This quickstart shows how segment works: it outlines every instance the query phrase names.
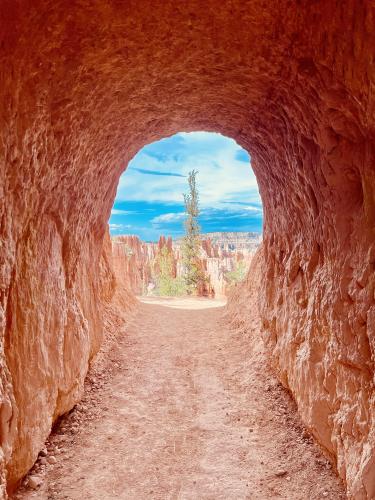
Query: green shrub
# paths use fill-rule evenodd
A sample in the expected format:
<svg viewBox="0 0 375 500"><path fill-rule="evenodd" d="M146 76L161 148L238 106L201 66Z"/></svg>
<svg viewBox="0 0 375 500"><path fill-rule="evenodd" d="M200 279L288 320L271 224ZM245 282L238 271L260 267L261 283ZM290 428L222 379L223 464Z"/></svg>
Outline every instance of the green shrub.
<svg viewBox="0 0 375 500"><path fill-rule="evenodd" d="M174 277L173 274L174 261L173 254L167 247L163 247L156 258L155 267L156 270L155 274L156 287L153 293L160 296L182 296L188 293L187 285L183 277Z"/></svg>
<svg viewBox="0 0 375 500"><path fill-rule="evenodd" d="M242 282L245 279L247 270L245 261L241 260L236 263L236 264L233 270L232 271L228 271L225 275L225 279L231 287L237 284Z"/></svg>
<svg viewBox="0 0 375 500"><path fill-rule="evenodd" d="M169 296L174 297L187 295L187 287L185 281L182 277L168 277L159 280L156 290L156 293L161 296Z"/></svg>

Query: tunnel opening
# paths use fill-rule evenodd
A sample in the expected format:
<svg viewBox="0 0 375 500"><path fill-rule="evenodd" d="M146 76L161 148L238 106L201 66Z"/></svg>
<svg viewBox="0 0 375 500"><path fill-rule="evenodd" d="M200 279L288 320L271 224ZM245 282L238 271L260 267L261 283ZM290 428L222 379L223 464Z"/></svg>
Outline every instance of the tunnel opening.
<svg viewBox="0 0 375 500"><path fill-rule="evenodd" d="M225 298L233 287L238 285L245 279L252 257L261 243L263 219L262 204L255 176L251 168L250 155L233 140L217 133L200 131L187 133L182 132L143 147L130 162L126 170L121 176L109 223L116 273L121 273L135 295L186 295L190 294L214 298ZM189 288L186 279L187 272L186 261L187 214L184 199L189 186L188 179L192 171L196 171L197 205L197 245L195 249L195 263L200 273L199 283Z"/></svg>

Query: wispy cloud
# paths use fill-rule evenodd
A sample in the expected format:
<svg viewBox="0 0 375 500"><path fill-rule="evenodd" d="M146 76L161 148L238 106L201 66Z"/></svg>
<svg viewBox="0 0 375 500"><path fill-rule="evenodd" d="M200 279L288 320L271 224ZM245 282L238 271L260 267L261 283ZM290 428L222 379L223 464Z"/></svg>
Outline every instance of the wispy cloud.
<svg viewBox="0 0 375 500"><path fill-rule="evenodd" d="M249 204L249 202L244 202L233 200L225 200L220 203L225 204L236 205L243 206L248 206ZM258 206L261 207L261 203L259 202Z"/></svg>
<svg viewBox="0 0 375 500"><path fill-rule="evenodd" d="M135 167L130 167L130 169L138 172L142 174L152 175L159 176L179 177L186 177L186 176L181 174L170 172L165 172L153 170L149 170L141 168Z"/></svg>
<svg viewBox="0 0 375 500"><path fill-rule="evenodd" d="M253 219L257 219L262 218L263 213L261 209L257 209L256 207L242 207L238 210L231 210L219 208L220 209L208 209L202 210L199 218L202 223L216 221L246 218L252 217Z"/></svg>

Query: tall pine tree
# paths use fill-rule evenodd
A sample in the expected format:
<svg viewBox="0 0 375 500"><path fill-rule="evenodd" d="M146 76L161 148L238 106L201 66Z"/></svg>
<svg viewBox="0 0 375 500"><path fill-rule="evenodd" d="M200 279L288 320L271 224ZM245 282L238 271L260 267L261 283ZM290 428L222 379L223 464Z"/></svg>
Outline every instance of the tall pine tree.
<svg viewBox="0 0 375 500"><path fill-rule="evenodd" d="M195 292L199 289L199 285L204 281L204 274L201 269L199 260L201 244L200 229L198 222L199 210L199 196L196 184L196 176L198 172L194 170L188 174L189 193L184 194L184 201L186 213L185 228L185 235L183 239L182 251L184 270L184 276L188 291L190 294Z"/></svg>

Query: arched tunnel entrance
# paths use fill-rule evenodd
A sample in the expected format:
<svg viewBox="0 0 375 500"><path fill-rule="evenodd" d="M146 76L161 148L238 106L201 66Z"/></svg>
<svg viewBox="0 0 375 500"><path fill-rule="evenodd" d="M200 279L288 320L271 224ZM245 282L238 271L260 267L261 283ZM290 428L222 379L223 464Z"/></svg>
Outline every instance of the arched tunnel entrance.
<svg viewBox="0 0 375 500"><path fill-rule="evenodd" d="M137 153L121 176L109 223L112 245L113 268L136 296L181 296L193 294L198 296L225 299L233 288L244 279L252 258L262 239L263 211L256 179L251 167L250 156L235 141L220 134L199 131L190 133L182 132L148 145ZM197 200L193 226L187 226L187 212L184 198L189 190L189 178L194 173ZM192 228L188 236L188 227Z"/></svg>
<svg viewBox="0 0 375 500"><path fill-rule="evenodd" d="M374 498L374 310L374 109L372 60L374 7L370 1L316 2L282 0L275 3L258 0L222 2L164 2L99 0L92 3L74 2L67 10L66 1L5 2L1 7L1 128L2 134L0 304L1 352L1 486L16 484L32 464L55 419L71 408L80 397L88 364L101 344L103 304L110 296L110 271L100 260L105 232L120 173L141 146L181 130L210 130L232 137L250 153L264 204L264 245L259 267L265 280L259 298L263 335L280 380L292 393L304 422L336 462L339 473L354 498Z"/></svg>

